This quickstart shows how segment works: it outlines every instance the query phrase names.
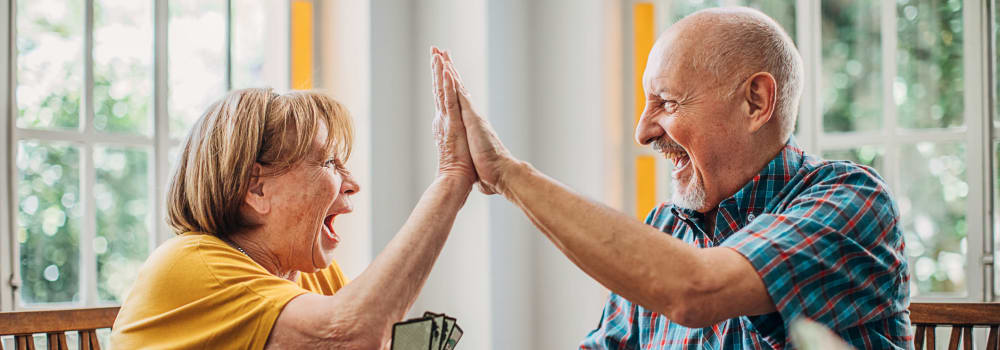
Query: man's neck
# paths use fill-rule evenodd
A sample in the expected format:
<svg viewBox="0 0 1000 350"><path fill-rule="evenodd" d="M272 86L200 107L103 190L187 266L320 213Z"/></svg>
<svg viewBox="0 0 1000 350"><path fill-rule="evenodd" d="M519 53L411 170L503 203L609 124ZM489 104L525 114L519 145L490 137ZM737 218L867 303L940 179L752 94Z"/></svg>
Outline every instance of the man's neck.
<svg viewBox="0 0 1000 350"><path fill-rule="evenodd" d="M737 170L736 174L731 181L724 185L725 189L724 194L717 198L713 198L706 202L706 207L698 210L697 211L708 216L714 227L714 214L718 209L719 204L724 200L733 196L747 184L765 168L784 148L786 142L775 144L773 141L766 144L754 145L746 147L742 155L739 155L733 159L748 159L747 166Z"/></svg>

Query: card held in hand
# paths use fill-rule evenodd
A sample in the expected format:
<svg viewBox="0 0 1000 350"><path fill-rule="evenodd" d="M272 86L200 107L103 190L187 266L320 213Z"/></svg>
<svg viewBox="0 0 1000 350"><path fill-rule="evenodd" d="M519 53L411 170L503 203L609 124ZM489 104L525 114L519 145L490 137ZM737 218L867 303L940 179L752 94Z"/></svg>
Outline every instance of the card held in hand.
<svg viewBox="0 0 1000 350"><path fill-rule="evenodd" d="M442 314L437 314L429 312L425 312L422 317L394 324L391 350L435 350L454 349L463 332L456 322L455 318Z"/></svg>
<svg viewBox="0 0 1000 350"><path fill-rule="evenodd" d="M430 318L423 318L419 319L414 319L394 324L393 329L391 350L437 350L431 345L439 345L433 342L433 333L435 333L437 327L434 320Z"/></svg>
<svg viewBox="0 0 1000 350"><path fill-rule="evenodd" d="M442 349L445 350L453 350L462 336L463 332L461 328L455 323L450 332L449 336L445 339L445 343Z"/></svg>

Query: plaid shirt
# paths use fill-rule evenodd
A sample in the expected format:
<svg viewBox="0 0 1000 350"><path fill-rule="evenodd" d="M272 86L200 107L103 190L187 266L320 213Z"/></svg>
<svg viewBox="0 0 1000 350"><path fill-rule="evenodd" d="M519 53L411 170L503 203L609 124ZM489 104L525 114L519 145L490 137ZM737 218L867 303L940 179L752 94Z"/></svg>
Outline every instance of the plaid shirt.
<svg viewBox="0 0 1000 350"><path fill-rule="evenodd" d="M898 209L886 185L873 169L844 161L825 161L805 153L790 139L783 150L756 176L733 196L721 202L716 215L714 232L707 234L706 217L698 212L663 204L651 212L645 222L696 247L728 247L743 254L759 273L778 311L767 315L736 317L706 328L694 329L675 324L665 317L612 293L605 307L599 326L583 340L580 349L777 349L790 348L787 328L792 320L804 316L822 323L858 349L910 348L908 270L903 250L903 236L898 225Z"/></svg>

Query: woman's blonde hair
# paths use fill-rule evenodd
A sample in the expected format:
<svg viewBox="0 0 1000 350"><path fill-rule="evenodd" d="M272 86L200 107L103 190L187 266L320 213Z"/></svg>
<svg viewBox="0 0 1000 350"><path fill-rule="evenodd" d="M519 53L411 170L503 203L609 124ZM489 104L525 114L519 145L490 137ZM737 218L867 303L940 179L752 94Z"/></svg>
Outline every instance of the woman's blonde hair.
<svg viewBox="0 0 1000 350"><path fill-rule="evenodd" d="M167 198L168 223L178 234L192 231L209 233L222 236L251 225L241 216L240 209L249 187L255 163L261 164L266 172L256 176L274 176L282 174L301 161L312 151L312 143L323 122L328 133L324 147L327 153L345 162L349 156L353 139L353 130L350 115L344 106L324 94L314 91L295 91L280 95L267 88L254 88L233 91L210 106L189 132L170 183Z"/></svg>

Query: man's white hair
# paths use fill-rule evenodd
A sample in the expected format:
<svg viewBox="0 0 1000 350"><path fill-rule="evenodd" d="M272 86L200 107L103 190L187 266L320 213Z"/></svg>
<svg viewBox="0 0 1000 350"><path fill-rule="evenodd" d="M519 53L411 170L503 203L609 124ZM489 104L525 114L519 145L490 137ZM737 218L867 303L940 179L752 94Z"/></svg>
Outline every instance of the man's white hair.
<svg viewBox="0 0 1000 350"><path fill-rule="evenodd" d="M699 40L700 44L694 49L691 64L709 73L719 82L723 83L723 97L731 97L748 77L757 72L768 72L775 78L777 85L774 116L779 122L782 140L786 140L794 130L803 84L804 69L801 57L792 40L779 24L765 14L755 9L743 7L727 7L702 10L688 17L705 16L709 30Z"/></svg>

